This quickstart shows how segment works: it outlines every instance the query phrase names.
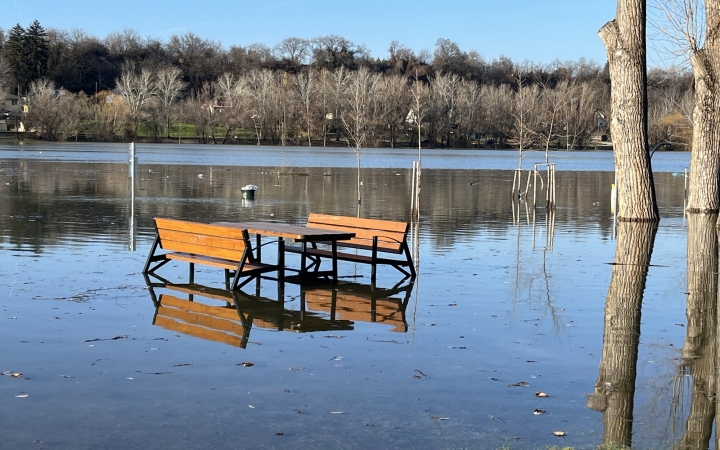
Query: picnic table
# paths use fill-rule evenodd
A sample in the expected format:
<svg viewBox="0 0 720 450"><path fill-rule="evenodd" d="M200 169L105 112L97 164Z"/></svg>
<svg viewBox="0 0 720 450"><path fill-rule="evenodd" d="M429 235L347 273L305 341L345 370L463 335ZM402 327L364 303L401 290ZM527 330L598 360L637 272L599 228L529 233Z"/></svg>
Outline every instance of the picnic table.
<svg viewBox="0 0 720 450"><path fill-rule="evenodd" d="M326 243L331 246L332 269L328 271L314 271L312 275L319 276L330 275L333 283L337 283L337 247L338 241L350 240L355 237L355 233L344 230L336 230L317 228L273 222L218 222L213 225L247 230L248 234L255 234L257 239L256 254L258 262L262 261L260 240L262 236L276 237L280 240L290 239L301 244L301 265L298 271L301 281L305 278L307 274L308 243ZM284 252L278 256L278 266L284 266Z"/></svg>

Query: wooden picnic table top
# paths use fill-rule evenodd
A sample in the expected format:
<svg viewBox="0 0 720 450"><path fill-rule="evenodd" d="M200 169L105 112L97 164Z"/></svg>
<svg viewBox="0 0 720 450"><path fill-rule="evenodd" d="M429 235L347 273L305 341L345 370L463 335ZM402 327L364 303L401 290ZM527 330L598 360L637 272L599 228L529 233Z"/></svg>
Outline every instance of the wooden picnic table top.
<svg viewBox="0 0 720 450"><path fill-rule="evenodd" d="M287 238L297 241L315 242L322 241L329 241L348 240L355 237L355 233L351 232L305 227L305 226L285 224L274 222L218 222L213 224L242 229L247 229L248 233Z"/></svg>

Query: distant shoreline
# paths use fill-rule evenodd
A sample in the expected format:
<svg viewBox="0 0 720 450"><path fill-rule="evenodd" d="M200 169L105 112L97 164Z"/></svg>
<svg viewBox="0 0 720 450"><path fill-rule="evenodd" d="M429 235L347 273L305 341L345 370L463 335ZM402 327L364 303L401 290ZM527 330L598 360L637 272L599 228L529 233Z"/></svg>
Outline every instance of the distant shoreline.
<svg viewBox="0 0 720 450"><path fill-rule="evenodd" d="M258 145L257 139L241 138L230 139L223 144L223 139L219 138L214 142L200 143L198 138L160 138L158 143L153 137L141 136L135 142L139 143L164 144L183 144L216 146L229 145ZM479 145L467 147L460 146L444 147L437 146L433 147L423 143L422 149L453 150L499 150L518 151L517 147L506 145L502 147L491 145ZM612 151L612 146L603 141L603 145L587 146L581 149L550 148L549 151ZM347 142L328 139L327 141L319 140L312 140L312 147L348 148ZM17 132L0 132L0 143L18 142ZM410 146L402 143L393 147L386 142L379 145L374 145L369 147L376 148L401 149L417 149L417 146ZM286 146L301 147L308 147L307 140L302 139L298 140L286 140ZM282 143L274 143L269 139L260 140L260 147L283 147ZM57 141L66 143L77 142L99 143L107 141L96 141L85 139L70 139L66 141ZM50 142L45 140L25 136L23 140L35 142ZM128 143L131 141L123 141L119 140L112 143ZM540 147L526 150L543 151Z"/></svg>

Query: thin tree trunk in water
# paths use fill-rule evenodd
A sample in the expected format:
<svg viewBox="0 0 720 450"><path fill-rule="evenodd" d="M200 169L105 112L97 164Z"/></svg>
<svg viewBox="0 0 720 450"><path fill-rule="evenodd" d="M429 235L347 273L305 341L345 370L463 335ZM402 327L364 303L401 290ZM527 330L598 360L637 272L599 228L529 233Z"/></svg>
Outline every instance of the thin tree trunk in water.
<svg viewBox="0 0 720 450"><path fill-rule="evenodd" d="M693 116L693 132L688 203L687 210L691 213L704 213L717 212L720 208L720 133L720 71L720 0L705 0L707 28L707 36L703 47L694 53L691 58L695 85Z"/></svg>
<svg viewBox="0 0 720 450"><path fill-rule="evenodd" d="M610 447L619 446L631 446L632 434L634 397L640 328L641 310L646 280L657 228L655 223L649 222L638 223L622 222L618 225L617 246L611 280L605 306L603 348L598 377L593 394L588 398L588 407L604 413L604 431L603 444Z"/></svg>
<svg viewBox="0 0 720 450"><path fill-rule="evenodd" d="M686 310L687 318L687 332L682 352L682 366L688 368L692 379L692 389L690 409L684 433L677 447L685 449L709 449L716 409L715 394L716 388L715 371L717 327L718 237L715 227L717 215L709 215L693 214L688 216L687 270L688 293Z"/></svg>
<svg viewBox="0 0 720 450"><path fill-rule="evenodd" d="M358 204L361 204L361 171L360 173L361 168L360 161L360 149L356 147L357 169L357 186Z"/></svg>
<svg viewBox="0 0 720 450"><path fill-rule="evenodd" d="M647 99L646 50L645 31L646 9L645 0L618 0L616 19L605 24L598 33L606 48L612 85L611 94L611 131L614 149L619 221L659 221L657 206L647 139Z"/></svg>

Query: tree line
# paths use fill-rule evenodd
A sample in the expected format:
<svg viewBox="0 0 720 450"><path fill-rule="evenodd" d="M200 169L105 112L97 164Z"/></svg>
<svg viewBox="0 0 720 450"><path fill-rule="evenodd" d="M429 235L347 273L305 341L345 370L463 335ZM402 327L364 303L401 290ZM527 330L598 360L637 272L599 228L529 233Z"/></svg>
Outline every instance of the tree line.
<svg viewBox="0 0 720 450"><path fill-rule="evenodd" d="M29 109L24 121L44 139L59 140L81 136L98 141L131 140L142 134L157 142L182 135L195 137L199 142L228 143L246 142L319 145L362 140L369 146L417 146L418 139L437 147L512 146L523 148L584 148L593 136L608 135L610 84L608 67L586 60L539 64L513 61L505 56L487 62L475 51L464 51L447 38L437 40L434 50L417 52L395 41L390 44L386 58L373 58L365 48L335 34L307 40L290 36L272 48L262 44L226 47L191 33L173 36L165 42L151 38L142 38L132 29L110 34L102 40L79 31L45 30L37 20L25 28L18 24L7 32L0 31L0 90L27 97ZM649 78L650 142L668 142L684 150L691 138L689 117L692 109L691 77L688 73L654 70Z"/></svg>

